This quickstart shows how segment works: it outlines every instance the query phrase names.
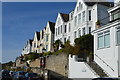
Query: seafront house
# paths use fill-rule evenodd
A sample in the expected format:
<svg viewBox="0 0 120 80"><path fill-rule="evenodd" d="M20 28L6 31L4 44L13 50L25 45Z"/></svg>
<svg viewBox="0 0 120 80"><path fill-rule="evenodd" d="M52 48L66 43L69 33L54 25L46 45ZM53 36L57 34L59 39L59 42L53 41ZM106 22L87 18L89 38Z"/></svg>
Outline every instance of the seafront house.
<svg viewBox="0 0 120 80"><path fill-rule="evenodd" d="M48 21L46 27L42 30L39 31L41 32L35 32L34 40L32 41L34 41L33 44L33 52L39 53L48 52L48 51L52 52L53 50L54 36L54 29L55 23ZM35 45L34 46L34 44L35 44Z"/></svg>
<svg viewBox="0 0 120 80"><path fill-rule="evenodd" d="M93 31L94 37L94 60L98 65L102 67L107 74L110 74L108 75L112 77L116 77L120 76L120 0L115 0L115 6L111 8L108 9L109 16L107 17L110 19L108 24L104 25L99 28L97 28Z"/></svg>
<svg viewBox="0 0 120 80"><path fill-rule="evenodd" d="M42 30L40 30L40 37L39 48L39 52L42 53L44 48L44 31Z"/></svg>
<svg viewBox="0 0 120 80"><path fill-rule="evenodd" d="M44 44L46 52L50 51L51 53L53 51L53 47L54 39L54 35L55 31L54 33L55 29L54 26L55 28L55 23L48 21L46 27L46 29L44 33L44 39L45 37L44 42Z"/></svg>
<svg viewBox="0 0 120 80"><path fill-rule="evenodd" d="M59 39L60 40L64 43L65 41L70 40L71 44L74 44L74 39L75 39L81 36L86 34L90 34L93 29L94 31L95 27L95 23L96 21L104 18L108 16L108 14L107 9L110 8L111 4L110 2L94 2L94 0L91 0L91 2L86 2L89 0L78 0L76 5L75 9L68 14L58 13L58 15L55 26L55 40ZM107 18L103 23L104 23L104 24L108 22Z"/></svg>
<svg viewBox="0 0 120 80"><path fill-rule="evenodd" d="M31 51L32 53L32 41L34 40L29 39L26 43L22 51L22 55L29 54Z"/></svg>
<svg viewBox="0 0 120 80"><path fill-rule="evenodd" d="M69 20L69 14L59 13L58 14L55 26L55 36L54 34L55 38L54 41L55 39L55 41L59 39L60 41L61 39L61 42L65 43L67 40L67 23Z"/></svg>
<svg viewBox="0 0 120 80"><path fill-rule="evenodd" d="M39 46L40 36L40 32L35 32L34 37L32 43L32 52L40 53L39 52Z"/></svg>

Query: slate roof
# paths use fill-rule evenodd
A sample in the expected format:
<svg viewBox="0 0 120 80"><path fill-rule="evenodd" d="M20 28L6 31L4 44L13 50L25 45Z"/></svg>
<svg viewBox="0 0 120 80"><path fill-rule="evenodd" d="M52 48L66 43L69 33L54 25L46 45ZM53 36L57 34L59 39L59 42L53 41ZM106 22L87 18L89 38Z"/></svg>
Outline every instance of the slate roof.
<svg viewBox="0 0 120 80"><path fill-rule="evenodd" d="M68 22L69 20L69 14L60 13L61 16L64 21L64 22Z"/></svg>
<svg viewBox="0 0 120 80"><path fill-rule="evenodd" d="M44 31L42 29L42 40L44 37Z"/></svg>
<svg viewBox="0 0 120 80"><path fill-rule="evenodd" d="M34 40L29 39L29 42L32 47L32 41Z"/></svg>
<svg viewBox="0 0 120 80"><path fill-rule="evenodd" d="M36 32L37 40L40 40L40 32Z"/></svg>
<svg viewBox="0 0 120 80"><path fill-rule="evenodd" d="M53 34L55 33L55 23L49 21L50 29Z"/></svg>

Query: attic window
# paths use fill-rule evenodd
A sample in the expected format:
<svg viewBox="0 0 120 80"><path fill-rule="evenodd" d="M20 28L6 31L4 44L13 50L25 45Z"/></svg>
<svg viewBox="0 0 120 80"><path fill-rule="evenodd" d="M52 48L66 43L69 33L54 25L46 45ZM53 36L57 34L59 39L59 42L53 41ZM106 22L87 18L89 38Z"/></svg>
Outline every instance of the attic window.
<svg viewBox="0 0 120 80"><path fill-rule="evenodd" d="M80 1L79 4L79 10L82 9L82 5Z"/></svg>
<svg viewBox="0 0 120 80"><path fill-rule="evenodd" d="M77 12L79 10L77 6Z"/></svg>

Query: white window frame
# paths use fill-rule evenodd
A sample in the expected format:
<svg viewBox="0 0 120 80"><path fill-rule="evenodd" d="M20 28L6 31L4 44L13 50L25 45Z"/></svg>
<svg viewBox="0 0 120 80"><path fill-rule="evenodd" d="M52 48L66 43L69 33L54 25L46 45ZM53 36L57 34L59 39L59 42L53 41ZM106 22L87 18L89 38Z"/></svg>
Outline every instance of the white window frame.
<svg viewBox="0 0 120 80"><path fill-rule="evenodd" d="M120 43L118 41L118 37L117 32L119 32L120 30L120 26L116 28L116 44L119 45L120 45Z"/></svg>
<svg viewBox="0 0 120 80"><path fill-rule="evenodd" d="M78 14L78 24L82 23L81 22L81 14L82 13Z"/></svg>
<svg viewBox="0 0 120 80"><path fill-rule="evenodd" d="M106 30L106 31L98 33L97 36L97 49L109 48L111 44L110 43L110 30ZM105 46L105 36L108 35L109 35L109 46ZM102 42L104 43L100 43L104 46L100 47L99 46L99 37L103 37L103 41Z"/></svg>

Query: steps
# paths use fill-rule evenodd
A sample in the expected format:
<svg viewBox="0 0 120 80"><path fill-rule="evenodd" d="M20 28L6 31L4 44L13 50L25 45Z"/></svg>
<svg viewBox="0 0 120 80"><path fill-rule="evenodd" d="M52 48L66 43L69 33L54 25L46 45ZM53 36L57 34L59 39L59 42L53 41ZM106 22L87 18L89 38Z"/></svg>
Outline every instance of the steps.
<svg viewBox="0 0 120 80"><path fill-rule="evenodd" d="M99 65L94 61L90 62L86 62L97 74L101 77L109 77Z"/></svg>

